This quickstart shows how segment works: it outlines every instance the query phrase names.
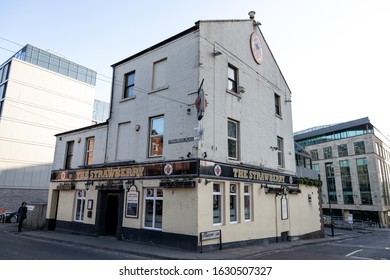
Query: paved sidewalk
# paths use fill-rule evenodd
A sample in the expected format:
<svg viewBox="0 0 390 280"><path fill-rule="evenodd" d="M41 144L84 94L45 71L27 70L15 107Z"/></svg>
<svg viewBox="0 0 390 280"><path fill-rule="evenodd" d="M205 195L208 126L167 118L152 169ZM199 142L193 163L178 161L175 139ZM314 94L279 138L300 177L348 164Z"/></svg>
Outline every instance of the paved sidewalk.
<svg viewBox="0 0 390 280"><path fill-rule="evenodd" d="M98 237L74 234L57 231L51 231L31 230L27 229L20 233L17 233L17 225L13 224L0 224L0 234L19 234L21 237L75 244L82 246L112 251L132 254L149 258L171 260L222 260L227 259L234 260L246 258L250 258L251 255L263 253L270 251L286 249L296 246L300 246L308 244L316 244L326 242L333 242L341 239L355 237L364 234L355 231L341 230L339 229L335 230L335 237L330 237L330 229L325 229L325 237L317 239L291 241L261 245L240 247L236 248L229 248L221 250L211 251L201 253L197 252L178 249L128 241L122 241L118 240L114 237L110 237L104 236Z"/></svg>

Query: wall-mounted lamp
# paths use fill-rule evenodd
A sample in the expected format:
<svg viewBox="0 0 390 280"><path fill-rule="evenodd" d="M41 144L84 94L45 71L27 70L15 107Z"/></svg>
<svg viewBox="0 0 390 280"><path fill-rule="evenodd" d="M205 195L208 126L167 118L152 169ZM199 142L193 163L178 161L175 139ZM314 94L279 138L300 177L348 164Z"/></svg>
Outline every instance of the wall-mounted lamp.
<svg viewBox="0 0 390 280"><path fill-rule="evenodd" d="M206 179L205 180L205 185L209 185L207 184L212 182Z"/></svg>
<svg viewBox="0 0 390 280"><path fill-rule="evenodd" d="M187 158L189 158L193 155L191 154L193 153L189 152L188 151Z"/></svg>
<svg viewBox="0 0 390 280"><path fill-rule="evenodd" d="M254 26L258 26L263 25L258 21L254 21L253 24Z"/></svg>
<svg viewBox="0 0 390 280"><path fill-rule="evenodd" d="M308 194L308 202L311 203L312 201L312 195L310 194Z"/></svg>
<svg viewBox="0 0 390 280"><path fill-rule="evenodd" d="M127 179L129 180L125 181L125 186L127 191L129 191L132 185L133 187L134 183L134 180Z"/></svg>
<svg viewBox="0 0 390 280"><path fill-rule="evenodd" d="M204 158L207 158L207 152L204 152L203 155Z"/></svg>
<svg viewBox="0 0 390 280"><path fill-rule="evenodd" d="M241 86L238 87L239 93L245 93L245 87Z"/></svg>
<svg viewBox="0 0 390 280"><path fill-rule="evenodd" d="M250 11L248 14L250 19L252 19L252 21L255 17L256 12L254 11Z"/></svg>
<svg viewBox="0 0 390 280"><path fill-rule="evenodd" d="M222 52L217 50L215 50L211 53L215 56L223 55L222 54Z"/></svg>
<svg viewBox="0 0 390 280"><path fill-rule="evenodd" d="M93 181L91 180L87 180L87 182L85 184L85 188L87 191L91 188L89 187L93 185Z"/></svg>
<svg viewBox="0 0 390 280"><path fill-rule="evenodd" d="M274 146L270 146L270 149L274 151L279 150L278 147Z"/></svg>
<svg viewBox="0 0 390 280"><path fill-rule="evenodd" d="M138 132L140 130L141 126L138 124L136 125L135 126L135 130Z"/></svg>

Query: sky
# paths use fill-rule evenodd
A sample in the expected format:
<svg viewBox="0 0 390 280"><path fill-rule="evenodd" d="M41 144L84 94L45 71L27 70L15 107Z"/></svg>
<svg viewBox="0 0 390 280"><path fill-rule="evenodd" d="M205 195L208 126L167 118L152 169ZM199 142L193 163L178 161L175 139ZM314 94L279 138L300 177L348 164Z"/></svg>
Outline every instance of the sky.
<svg viewBox="0 0 390 280"><path fill-rule="evenodd" d="M260 28L292 92L293 128L298 131L317 126L339 123L366 117L386 136L390 137L390 125L388 121L390 94L388 85L390 61L390 1L385 0L212 0L185 1L181 0L140 1L122 0L71 0L63 1L41 0L24 0L14 1L0 0L0 8L2 20L0 31L0 64L6 60L25 45L30 44L97 71L96 98L109 102L112 71L111 65L182 31L193 26L196 21L205 20L248 19L248 12L252 10L256 12L255 19L262 23Z"/></svg>

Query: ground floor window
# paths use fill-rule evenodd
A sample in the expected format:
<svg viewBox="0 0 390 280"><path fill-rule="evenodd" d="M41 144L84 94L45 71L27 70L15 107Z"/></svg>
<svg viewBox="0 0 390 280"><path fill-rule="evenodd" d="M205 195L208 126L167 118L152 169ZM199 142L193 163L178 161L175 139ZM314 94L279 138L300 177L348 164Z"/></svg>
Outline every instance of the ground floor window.
<svg viewBox="0 0 390 280"><path fill-rule="evenodd" d="M244 188L244 209L245 221L250 221L252 218L252 202L251 204L252 196L252 186L250 185L245 185Z"/></svg>
<svg viewBox="0 0 390 280"><path fill-rule="evenodd" d="M77 190L76 193L76 198L75 205L76 203L75 211L74 220L78 222L82 222L84 217L85 198L85 190Z"/></svg>
<svg viewBox="0 0 390 280"><path fill-rule="evenodd" d="M144 190L144 206L145 204L144 212L144 227L154 229L162 229L162 224L163 202L163 190L159 188L148 188Z"/></svg>
<svg viewBox="0 0 390 280"><path fill-rule="evenodd" d="M238 221L238 188L236 184L230 184L230 222L233 223L237 223Z"/></svg>
<svg viewBox="0 0 390 280"><path fill-rule="evenodd" d="M213 224L216 225L221 225L222 223L222 198L223 197L222 192L222 186L219 184L214 184L213 187Z"/></svg>

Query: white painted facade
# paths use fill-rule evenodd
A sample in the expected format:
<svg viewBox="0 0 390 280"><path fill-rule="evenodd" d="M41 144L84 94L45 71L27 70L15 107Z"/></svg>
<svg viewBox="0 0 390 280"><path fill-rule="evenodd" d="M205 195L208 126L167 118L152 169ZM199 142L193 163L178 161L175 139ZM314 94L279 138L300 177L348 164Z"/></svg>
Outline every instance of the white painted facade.
<svg viewBox="0 0 390 280"><path fill-rule="evenodd" d="M143 51L113 65L113 83L111 99L111 114L106 124L58 134L49 195L48 229L60 228L140 241L166 244L193 249L199 247L201 233L220 230L223 244L246 242L272 242L282 239L322 235L318 187L298 186L296 177L291 105L291 93L258 27L253 20L228 20L223 21L199 21L193 27ZM162 144L157 145L157 152L162 151L161 155L151 155L151 120L155 117L163 117ZM238 157L230 157L228 124L229 120L237 124ZM264 58L261 64L256 63L250 47L250 39L253 32L259 36ZM199 88L202 83L207 102L203 118L199 120L196 104ZM92 164L85 165L85 141L92 136L96 138ZM236 68L237 93L228 90L228 66ZM70 170L65 168L67 144L74 142L75 147ZM129 214L130 200L135 206L137 215ZM129 83L134 94L124 98ZM218 240L209 240L204 245L215 246ZM232 189L236 203L231 205ZM135 191L129 197L131 184ZM129 82L128 74L135 78Z"/></svg>
<svg viewBox="0 0 390 280"><path fill-rule="evenodd" d="M9 67L8 79L6 83L6 90L0 117L0 194L0 206L10 210L18 209L22 200L31 203L43 203L47 202L47 196L56 140L55 134L91 124L91 120L95 91L95 86L74 79L16 58L12 58L8 63Z"/></svg>

